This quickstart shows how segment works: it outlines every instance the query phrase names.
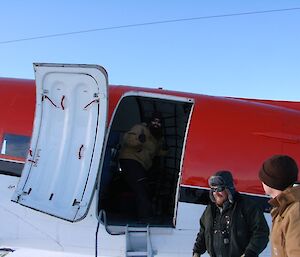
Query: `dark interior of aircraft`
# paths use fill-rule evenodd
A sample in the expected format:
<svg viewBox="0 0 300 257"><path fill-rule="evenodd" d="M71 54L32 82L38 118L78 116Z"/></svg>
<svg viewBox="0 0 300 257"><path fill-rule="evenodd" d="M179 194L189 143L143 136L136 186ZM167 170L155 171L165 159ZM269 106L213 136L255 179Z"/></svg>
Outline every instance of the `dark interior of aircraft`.
<svg viewBox="0 0 300 257"><path fill-rule="evenodd" d="M124 180L124 174L120 171L118 163L118 152L122 143L122 138L125 132L129 130L133 125L149 121L153 112L160 112L162 117L162 131L165 145L168 151L166 156L156 156L153 161L153 164L147 174L148 178L148 183L150 190L153 219L147 223L156 226L174 226L173 219L176 207L176 197L179 173L181 168L181 162L184 145L186 131L192 107L192 102L183 102L170 99L163 99L140 96L127 96L122 99L113 117L107 141L101 175L99 203L98 209L105 210L107 225L136 225L138 222L137 215L136 196Z"/></svg>

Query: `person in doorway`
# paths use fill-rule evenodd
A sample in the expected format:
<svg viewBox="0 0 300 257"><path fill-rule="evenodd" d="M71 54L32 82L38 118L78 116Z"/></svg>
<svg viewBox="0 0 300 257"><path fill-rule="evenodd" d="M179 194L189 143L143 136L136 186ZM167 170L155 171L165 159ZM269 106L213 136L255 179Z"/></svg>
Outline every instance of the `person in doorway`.
<svg viewBox="0 0 300 257"><path fill-rule="evenodd" d="M119 159L120 167L124 175L126 182L134 193L136 198L137 214L139 221L145 223L151 223L152 214L152 207L149 189L147 172L148 172L152 165L153 160L155 156L166 155L167 151L163 149L162 124L162 116L158 111L152 114L151 120L147 123L136 124L127 132L124 135L119 155Z"/></svg>
<svg viewBox="0 0 300 257"><path fill-rule="evenodd" d="M195 242L193 250L193 257L198 257L207 251L210 256L217 257L256 257L264 250L268 243L269 229L262 210L251 199L246 199L235 190L232 174L228 171L219 171L210 177L208 181L210 188L210 201L200 219L200 229Z"/></svg>
<svg viewBox="0 0 300 257"><path fill-rule="evenodd" d="M264 161L259 172L259 176L266 194L271 196L272 198L269 202L272 207L271 213L272 219L272 228L270 240L271 240L272 256L289 257L293 257L300 256L300 187L295 184L297 182L298 174L298 168L294 159L286 155L275 155Z"/></svg>

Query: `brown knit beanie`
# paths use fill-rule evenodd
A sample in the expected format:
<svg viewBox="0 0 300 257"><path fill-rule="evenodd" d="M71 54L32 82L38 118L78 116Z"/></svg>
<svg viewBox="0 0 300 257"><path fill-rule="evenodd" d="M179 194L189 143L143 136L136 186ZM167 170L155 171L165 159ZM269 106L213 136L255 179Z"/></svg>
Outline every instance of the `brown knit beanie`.
<svg viewBox="0 0 300 257"><path fill-rule="evenodd" d="M293 184L297 181L298 173L298 168L295 160L290 157L286 155L275 155L268 159L265 160L259 172L259 177L262 182L268 186L275 189L282 191Z"/></svg>

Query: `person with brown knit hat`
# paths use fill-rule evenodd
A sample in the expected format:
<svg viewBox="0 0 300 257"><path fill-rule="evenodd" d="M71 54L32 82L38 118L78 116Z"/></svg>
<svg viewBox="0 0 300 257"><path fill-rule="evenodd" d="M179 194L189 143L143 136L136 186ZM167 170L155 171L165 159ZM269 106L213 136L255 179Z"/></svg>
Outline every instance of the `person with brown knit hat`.
<svg viewBox="0 0 300 257"><path fill-rule="evenodd" d="M262 166L259 172L259 176L266 194L271 196L272 198L269 202L272 207L273 207L271 212L272 220L271 245L272 249L272 256L289 257L300 257L300 186L296 185L298 177L298 168L294 159L286 155L274 155L263 162Z"/></svg>
<svg viewBox="0 0 300 257"><path fill-rule="evenodd" d="M256 202L249 199L238 193L235 189L233 178L230 171L222 170L217 172L209 178L208 183L210 187L210 201L200 219L200 229L193 247L193 257L198 257L207 251L210 256L215 257L258 257L261 252L266 248L268 241L269 233L269 229L262 210L257 206Z"/></svg>

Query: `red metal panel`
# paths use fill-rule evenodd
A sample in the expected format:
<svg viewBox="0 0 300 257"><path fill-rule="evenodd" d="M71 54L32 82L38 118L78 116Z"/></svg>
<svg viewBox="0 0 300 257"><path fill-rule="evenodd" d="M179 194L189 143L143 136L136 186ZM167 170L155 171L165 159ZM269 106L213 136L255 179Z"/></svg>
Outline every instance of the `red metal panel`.
<svg viewBox="0 0 300 257"><path fill-rule="evenodd" d="M194 186L207 187L207 178L216 171L225 169L231 170L236 181L237 190L250 193L263 193L261 185L258 179L258 171L263 161L270 156L274 154L288 154L300 161L300 127L294 124L300 124L300 112L265 104L258 103L254 103L250 101L211 97L198 97L193 115L187 143L183 171L182 184Z"/></svg>
<svg viewBox="0 0 300 257"><path fill-rule="evenodd" d="M0 93L1 97L0 104L0 142L2 142L3 136L5 133L23 135L27 136L31 136L33 126L33 122L35 106L35 84L33 80L12 79L0 78ZM4 158L14 160L24 160L24 159L0 154L0 158Z"/></svg>
<svg viewBox="0 0 300 257"><path fill-rule="evenodd" d="M183 165L183 173L181 184L199 187L207 187L207 179L214 172L221 169L228 169L232 171L239 191L263 194L263 190L257 176L260 166L265 159L274 154L290 154L300 165L300 111L300 103L284 101L272 101L215 97L157 89L142 88L123 86L109 86L109 120L121 96L127 91L139 91L165 94L195 99L195 104L187 140ZM1 94L0 109L0 141L4 132L24 135L31 135L35 104L35 88L33 80L8 79L0 79L0 90Z"/></svg>

